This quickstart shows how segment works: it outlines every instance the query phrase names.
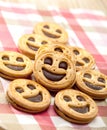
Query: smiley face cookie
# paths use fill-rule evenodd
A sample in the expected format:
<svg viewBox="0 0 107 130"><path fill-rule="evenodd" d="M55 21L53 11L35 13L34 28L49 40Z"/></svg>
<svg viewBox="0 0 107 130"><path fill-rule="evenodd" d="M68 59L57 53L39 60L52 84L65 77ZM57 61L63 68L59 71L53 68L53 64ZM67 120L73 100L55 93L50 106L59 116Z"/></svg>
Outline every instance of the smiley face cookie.
<svg viewBox="0 0 107 130"><path fill-rule="evenodd" d="M52 52L47 52L43 53L39 54L39 55L36 59L34 65L34 67L33 72L35 77L37 81L38 82L40 83L48 89L48 90L53 91L58 91L62 89L68 88L72 86L73 86L73 85L75 81L76 72L75 67L73 61L70 60L66 55L58 53Z"/></svg>
<svg viewBox="0 0 107 130"><path fill-rule="evenodd" d="M64 28L60 26L60 25L56 23L46 22L40 22L36 24L34 28L34 33L39 34L42 36L47 38L56 43L60 43L65 44L68 42L68 35Z"/></svg>
<svg viewBox="0 0 107 130"><path fill-rule="evenodd" d="M10 104L17 109L25 112L32 113L36 113L41 112L45 110L49 107L51 99L50 94L45 88L36 82L31 80L25 79L17 79L13 81L11 81L7 91L7 99Z"/></svg>
<svg viewBox="0 0 107 130"><path fill-rule="evenodd" d="M33 69L32 61L27 57L24 55L17 52L9 51L4 51L0 52L0 76L1 76L8 79L24 78L26 78L32 73Z"/></svg>
<svg viewBox="0 0 107 130"><path fill-rule="evenodd" d="M84 49L77 47L70 47L71 51L73 52L75 56L75 60L76 62L75 61L76 71L77 71L81 70L85 68L89 68L94 69L95 67L96 66L94 57L87 51Z"/></svg>
<svg viewBox="0 0 107 130"><path fill-rule="evenodd" d="M38 51L39 47L43 45L49 43L47 44L51 43L49 40L37 34L26 34L22 36L19 40L18 47L21 53L22 53L32 59L35 59L36 52Z"/></svg>
<svg viewBox="0 0 107 130"><path fill-rule="evenodd" d="M62 90L57 93L55 97L54 106L56 113L66 120L70 122L81 124L83 124L91 122L96 116L98 112L98 108L96 104L93 99L92 99L87 95L79 91L71 89L64 89L66 90Z"/></svg>
<svg viewBox="0 0 107 130"><path fill-rule="evenodd" d="M100 72L96 70L93 70L88 69L81 71L77 72L76 81L76 85L79 89L92 97L92 98L97 99L103 99L107 98L107 76Z"/></svg>

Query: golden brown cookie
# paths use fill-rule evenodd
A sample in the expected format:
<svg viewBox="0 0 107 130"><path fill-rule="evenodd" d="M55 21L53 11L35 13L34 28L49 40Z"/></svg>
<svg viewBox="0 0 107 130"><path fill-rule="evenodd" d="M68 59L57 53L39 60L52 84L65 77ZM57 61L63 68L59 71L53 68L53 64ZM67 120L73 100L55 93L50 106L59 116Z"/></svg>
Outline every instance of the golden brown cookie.
<svg viewBox="0 0 107 130"><path fill-rule="evenodd" d="M66 55L68 57L73 61L75 62L75 56L71 51L71 50L67 45L61 44L47 44L42 46L38 49L36 57L37 55L37 58L39 54L43 53L48 52L61 53L62 55L62 53Z"/></svg>
<svg viewBox="0 0 107 130"><path fill-rule="evenodd" d="M42 86L36 82L31 80L25 79L17 79L15 80L11 82L10 82L7 92L7 99L10 104L17 109L25 112L32 113L36 113L41 112L45 110L49 107L51 100L50 93Z"/></svg>
<svg viewBox="0 0 107 130"><path fill-rule="evenodd" d="M60 24L49 22L40 22L36 24L34 28L34 33L39 34L42 36L47 38L56 43L60 43L65 44L68 42L68 35L64 28L59 25Z"/></svg>
<svg viewBox="0 0 107 130"><path fill-rule="evenodd" d="M49 40L37 34L26 34L24 35L20 38L18 43L18 47L21 53L22 53L32 59L36 59L35 58L36 53L40 47L41 46L45 44L47 44L51 43Z"/></svg>
<svg viewBox="0 0 107 130"><path fill-rule="evenodd" d="M32 61L27 57L24 55L17 52L9 51L4 51L0 52L0 76L1 76L8 79L22 78L26 78L32 73L33 69Z"/></svg>
<svg viewBox="0 0 107 130"><path fill-rule="evenodd" d="M83 124L91 122L97 115L98 111L98 108L94 100L90 97L84 93L81 92L76 90L70 89L64 89L66 90L62 90L57 93L55 97L54 106L56 113L66 120L74 123Z"/></svg>
<svg viewBox="0 0 107 130"><path fill-rule="evenodd" d="M34 67L33 72L35 77L37 81L38 82L40 83L48 89L48 90L53 91L59 91L59 90L67 88L72 87L75 81L76 73L75 67L73 61L69 59L66 55L59 53L55 53L54 51L52 52L47 52L39 54L39 55L36 59L34 65Z"/></svg>
<svg viewBox="0 0 107 130"><path fill-rule="evenodd" d="M107 76L102 73L101 72L96 70L86 69L87 70L82 70L78 72L77 71L76 82L76 86L82 91L86 93L92 97L92 98L97 99L103 99L107 98Z"/></svg>
<svg viewBox="0 0 107 130"><path fill-rule="evenodd" d="M70 48L73 53L74 53L76 62L75 64L76 68L76 71L83 70L81 69L87 68L94 69L95 67L96 66L94 57L86 50L78 47L75 47L71 46Z"/></svg>

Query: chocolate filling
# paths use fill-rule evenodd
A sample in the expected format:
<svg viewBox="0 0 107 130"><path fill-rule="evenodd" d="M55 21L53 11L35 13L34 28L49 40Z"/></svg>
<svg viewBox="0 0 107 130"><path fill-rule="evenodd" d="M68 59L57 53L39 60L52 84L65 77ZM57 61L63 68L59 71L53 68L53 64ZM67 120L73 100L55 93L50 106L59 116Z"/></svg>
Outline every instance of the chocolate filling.
<svg viewBox="0 0 107 130"><path fill-rule="evenodd" d="M35 47L31 45L28 43L27 44L28 46L31 50L36 51L40 48L36 47Z"/></svg>
<svg viewBox="0 0 107 130"><path fill-rule="evenodd" d="M18 58L17 56L16 61L20 62L24 62L23 58L19 57Z"/></svg>
<svg viewBox="0 0 107 130"><path fill-rule="evenodd" d="M64 51L60 48L55 48L54 51L62 52Z"/></svg>
<svg viewBox="0 0 107 130"><path fill-rule="evenodd" d="M47 64L52 65L53 61L52 58L48 57L44 59L44 64Z"/></svg>
<svg viewBox="0 0 107 130"><path fill-rule="evenodd" d="M82 82L84 82L86 86L92 89L96 90L100 90L104 88L106 86L102 85L96 85L89 82L85 80Z"/></svg>
<svg viewBox="0 0 107 130"><path fill-rule="evenodd" d="M84 106L86 107L69 107L71 108L75 111L79 113L85 113L89 112L89 106Z"/></svg>
<svg viewBox="0 0 107 130"><path fill-rule="evenodd" d="M87 73L85 73L84 76L85 78L89 78L90 79L91 78L91 74Z"/></svg>
<svg viewBox="0 0 107 130"><path fill-rule="evenodd" d="M72 101L70 97L68 96L64 96L63 99L67 102Z"/></svg>
<svg viewBox="0 0 107 130"><path fill-rule="evenodd" d="M31 37L29 37L28 40L34 42L35 42L35 38Z"/></svg>
<svg viewBox="0 0 107 130"><path fill-rule="evenodd" d="M15 88L15 90L19 93L23 93L24 92L23 88L19 87Z"/></svg>
<svg viewBox="0 0 107 130"><path fill-rule="evenodd" d="M42 31L44 34L45 35L48 37L53 38L58 38L61 37L54 34L47 32L43 30Z"/></svg>
<svg viewBox="0 0 107 130"><path fill-rule="evenodd" d="M37 88L33 85L31 84L28 84L27 87L32 90L36 89Z"/></svg>
<svg viewBox="0 0 107 130"><path fill-rule="evenodd" d="M80 54L78 50L73 50L73 51L75 55L79 55Z"/></svg>
<svg viewBox="0 0 107 130"><path fill-rule="evenodd" d="M76 66L83 66L83 64L77 61L76 64Z"/></svg>
<svg viewBox="0 0 107 130"><path fill-rule="evenodd" d="M105 79L101 77L99 77L98 80L99 82L104 83L105 83Z"/></svg>
<svg viewBox="0 0 107 130"><path fill-rule="evenodd" d="M63 69L67 70L68 66L69 65L65 62L63 61L59 63L59 68L63 68Z"/></svg>
<svg viewBox="0 0 107 130"><path fill-rule="evenodd" d="M55 81L59 81L64 78L66 74L57 74L50 72L43 68L42 70L44 75L48 80Z"/></svg>
<svg viewBox="0 0 107 130"><path fill-rule="evenodd" d="M6 67L13 70L18 71L24 70L25 68L25 66L19 66L7 64L5 64Z"/></svg>
<svg viewBox="0 0 107 130"><path fill-rule="evenodd" d="M81 96L77 96L76 98L80 101L85 101L85 99Z"/></svg>
<svg viewBox="0 0 107 130"><path fill-rule="evenodd" d="M41 93L40 93L36 96L30 97L28 98L24 98L32 102L41 102L43 99L43 97Z"/></svg>
<svg viewBox="0 0 107 130"><path fill-rule="evenodd" d="M9 57L8 56L4 56L3 55L2 60L9 60Z"/></svg>
<svg viewBox="0 0 107 130"><path fill-rule="evenodd" d="M86 63L89 63L91 61L86 57L85 56L82 60Z"/></svg>

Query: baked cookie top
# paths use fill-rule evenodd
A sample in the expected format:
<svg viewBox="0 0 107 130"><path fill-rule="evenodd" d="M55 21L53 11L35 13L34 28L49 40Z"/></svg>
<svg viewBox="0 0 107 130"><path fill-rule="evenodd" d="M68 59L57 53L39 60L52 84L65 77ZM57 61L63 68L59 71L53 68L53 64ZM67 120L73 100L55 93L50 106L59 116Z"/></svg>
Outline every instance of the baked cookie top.
<svg viewBox="0 0 107 130"><path fill-rule="evenodd" d="M27 56L32 59L36 59L35 58L36 53L40 47L41 46L45 44L48 44L52 42L48 40L48 39L37 34L26 34L22 36L21 36L18 42L18 47L21 53L25 54Z"/></svg>
<svg viewBox="0 0 107 130"><path fill-rule="evenodd" d="M73 85L74 81L75 81L76 73L75 67L73 61L72 61L65 55L60 53L56 53L53 51L54 52L50 52L40 53L39 55L36 59L34 65L34 67L33 72L35 77L37 81L38 82L40 83L48 89L52 91L58 91L62 89L67 88Z"/></svg>
<svg viewBox="0 0 107 130"><path fill-rule="evenodd" d="M30 75L32 73L33 69L32 61L27 57L24 55L17 52L11 51L1 51L0 54L0 73L1 73L8 76L17 77L15 78L20 77L20 78L22 77L26 77Z"/></svg>
<svg viewBox="0 0 107 130"><path fill-rule="evenodd" d="M97 99L105 99L107 96L107 76L99 71L98 70L84 69L86 70L82 70L78 72L77 71L76 78L76 84L79 89L84 92L91 96L92 98Z"/></svg>
<svg viewBox="0 0 107 130"><path fill-rule="evenodd" d="M81 70L85 68L91 68L91 69L95 68L96 65L94 57L91 55L93 54L91 54L86 50L78 47L70 46L69 46L72 52L73 52L75 56L75 59L76 63L75 61L76 71L77 71Z"/></svg>
<svg viewBox="0 0 107 130"><path fill-rule="evenodd" d="M31 80L25 79L17 79L15 80L10 83L8 88L7 91L9 98L16 104L21 107L23 107L23 109L31 111L32 114L32 111L36 112L40 112L46 109L47 109L50 104L51 100L50 94L43 86L36 82Z"/></svg>
<svg viewBox="0 0 107 130"><path fill-rule="evenodd" d="M64 28L58 24L57 23L49 22L40 22L36 24L34 28L34 33L39 34L42 36L46 37L47 38L56 43L61 43L66 44L68 41L68 35Z"/></svg>
<svg viewBox="0 0 107 130"><path fill-rule="evenodd" d="M89 121L96 117L96 116L98 112L98 108L94 100L90 97L84 93L81 92L76 90L70 89L64 89L66 90L62 90L57 93L55 97L55 104L57 108L60 111L70 118L73 119L77 120L79 123L79 121L83 121L84 122Z"/></svg>

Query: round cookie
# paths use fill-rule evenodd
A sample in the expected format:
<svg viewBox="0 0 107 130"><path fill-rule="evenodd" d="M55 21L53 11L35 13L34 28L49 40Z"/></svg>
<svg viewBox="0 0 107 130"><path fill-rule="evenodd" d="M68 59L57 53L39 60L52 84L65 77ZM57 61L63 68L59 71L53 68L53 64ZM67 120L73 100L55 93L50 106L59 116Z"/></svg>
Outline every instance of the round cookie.
<svg viewBox="0 0 107 130"><path fill-rule="evenodd" d="M30 74L31 76L32 70L33 72L33 67L32 62L29 58L24 55L17 52L11 51L3 51L1 52L0 53L0 76L1 76L8 79L23 78L27 78Z"/></svg>
<svg viewBox="0 0 107 130"><path fill-rule="evenodd" d="M97 99L103 99L107 98L107 76L100 72L100 71L88 69L84 69L86 70L82 70L78 72L77 71L76 78L76 86L82 91L86 93L92 97L92 98Z"/></svg>
<svg viewBox="0 0 107 130"><path fill-rule="evenodd" d="M39 47L45 44L47 44L51 43L49 40L37 34L26 34L24 35L20 38L18 43L18 47L21 53L22 53L32 59L35 59L36 52L38 51Z"/></svg>
<svg viewBox="0 0 107 130"><path fill-rule="evenodd" d="M17 79L15 80L11 82L10 82L9 86L7 90L7 99L10 104L17 109L25 112L32 113L36 113L41 112L45 110L49 107L51 101L51 97L49 92L42 86L36 82L31 80L25 79Z"/></svg>
<svg viewBox="0 0 107 130"><path fill-rule="evenodd" d="M95 67L96 66L94 57L87 51L84 49L77 47L71 46L73 47L69 46L71 50L72 54L73 52L75 56L75 59L76 63L75 61L76 71L83 70L81 69L87 68L94 69Z"/></svg>
<svg viewBox="0 0 107 130"><path fill-rule="evenodd" d="M53 91L59 91L59 90L67 88L72 87L75 82L76 74L75 66L74 65L73 61L70 60L67 56L62 53L63 54L57 53L56 54L53 50L53 52L46 52L39 54L39 55L36 59L34 63L34 67L33 71L36 81L38 82L47 88L48 90Z"/></svg>
<svg viewBox="0 0 107 130"><path fill-rule="evenodd" d="M91 122L97 115L98 111L98 108L94 100L90 97L84 93L81 92L77 90L69 89L65 89L60 91L56 94L54 102L54 106L56 113L66 120L74 123L83 124Z"/></svg>
<svg viewBox="0 0 107 130"><path fill-rule="evenodd" d="M49 22L40 22L36 24L34 28L34 33L39 34L42 36L47 38L55 43L59 43L66 44L68 41L68 35L64 28L59 25L60 24Z"/></svg>

